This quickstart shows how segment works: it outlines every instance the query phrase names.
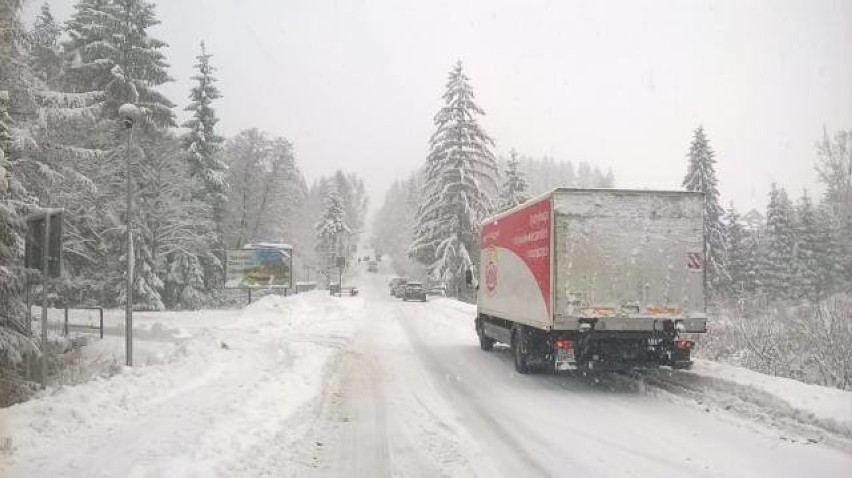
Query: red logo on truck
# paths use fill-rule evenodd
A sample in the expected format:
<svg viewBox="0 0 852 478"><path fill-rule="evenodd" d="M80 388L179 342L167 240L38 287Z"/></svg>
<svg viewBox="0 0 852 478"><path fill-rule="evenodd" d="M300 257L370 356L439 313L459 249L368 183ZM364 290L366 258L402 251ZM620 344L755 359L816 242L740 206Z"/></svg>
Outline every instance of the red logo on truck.
<svg viewBox="0 0 852 478"><path fill-rule="evenodd" d="M487 253L488 261L485 267L485 283L489 293L493 293L497 285L497 276L498 272L497 257L497 252L494 247L489 248Z"/></svg>
<svg viewBox="0 0 852 478"><path fill-rule="evenodd" d="M519 257L534 276L548 311L550 310L550 266L551 202L548 198L519 210L492 222L483 225L480 247L490 250L484 271L486 286L490 294L495 292L497 280L496 248L505 249L501 253L509 252Z"/></svg>

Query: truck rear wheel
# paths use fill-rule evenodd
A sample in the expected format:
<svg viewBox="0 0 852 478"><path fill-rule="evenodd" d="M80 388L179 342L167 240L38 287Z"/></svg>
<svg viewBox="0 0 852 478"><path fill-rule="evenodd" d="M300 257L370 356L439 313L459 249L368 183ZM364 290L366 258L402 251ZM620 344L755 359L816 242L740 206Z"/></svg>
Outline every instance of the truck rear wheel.
<svg viewBox="0 0 852 478"><path fill-rule="evenodd" d="M480 329L478 333L480 345L480 348L485 351L492 351L495 343L495 340L491 338L486 336Z"/></svg>
<svg viewBox="0 0 852 478"><path fill-rule="evenodd" d="M491 351L496 341L492 338L485 335L483 327L481 322L477 319L476 326L476 330L479 340L480 344L480 348L485 351Z"/></svg>

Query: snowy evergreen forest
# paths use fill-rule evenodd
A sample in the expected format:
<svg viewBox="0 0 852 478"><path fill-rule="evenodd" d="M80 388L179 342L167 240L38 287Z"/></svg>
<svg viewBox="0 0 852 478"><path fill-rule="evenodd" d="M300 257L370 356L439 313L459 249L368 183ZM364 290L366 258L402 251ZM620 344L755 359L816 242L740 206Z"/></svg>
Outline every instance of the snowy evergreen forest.
<svg viewBox="0 0 852 478"><path fill-rule="evenodd" d="M288 242L303 254L294 273L298 278L332 261L326 246L328 215L355 234L363 228L367 197L360 177L340 171L309 186L299 169L292 143L250 127L227 139L219 133L216 102L228 88L216 81L215 55L200 41L192 89L186 93L188 120L178 125L175 98L166 98L158 89L171 79L163 42L149 35L150 28L159 23L153 5L143 0L78 0L67 22L56 20L45 3L33 25L22 24L22 0L0 1L0 389L18 384L24 354L39 352L28 331L24 302L27 282L40 283L39 272L23 268L25 217L46 208L64 208L63 275L47 291L52 307L83 306L116 307L124 304L127 210L123 194L126 186L125 160L129 154L132 162L133 209L134 305L138 310L189 309L228 303L228 295L222 292L224 250L259 241ZM127 102L141 109L128 150L128 130L123 127L117 109ZM34 298L44 292L33 287Z"/></svg>
<svg viewBox="0 0 852 478"><path fill-rule="evenodd" d="M815 146L814 168L826 191L820 198L804 191L791 200L782 185L773 184L764 211L739 212L734 204L722 205L715 169L717 159L704 128L699 126L688 144L683 189L705 192L705 261L707 269L707 293L714 328L701 352L706 356L729 361L760 371L843 388L852 387L852 210L852 132L827 133ZM558 186L608 188L616 186L614 175L588 163L524 157L512 149L508 158L498 158L492 152L496 142L483 129L477 119L486 113L474 100L474 92L460 62L450 71L442 106L434 118L435 129L424 166L391 186L375 219L373 232L383 248L394 260L398 273L448 284L449 293L471 301L473 292L464 288L465 270L476 270L479 258L477 228L483 219Z"/></svg>
<svg viewBox="0 0 852 478"><path fill-rule="evenodd" d="M216 79L216 55L199 39L192 86L184 98L167 98L160 89L171 80L165 44L148 33L159 23L154 5L143 0L76 0L71 18L60 22L44 4L33 24L21 20L22 0L0 1L0 392L9 398L23 395L30 385L23 378L25 357L40 355L24 306L28 284L40 284L40 272L23 267L26 217L50 207L64 209L63 272L46 290L30 287L33 302L46 295L52 307L124 306L127 254L133 259L134 307L139 310L192 309L230 305L234 298L223 289L225 250L257 242L283 242L296 246L295 280L333 282L337 258L351 256L366 228L368 193L357 173L339 171L309 183L301 171L293 143L247 124L229 138L220 131L217 102L229 88ZM681 188L705 193L705 258L711 331L698 349L702 355L764 372L847 389L852 383L852 130L826 131L808 158L823 187L819 193L786 190L783 184L773 184L764 209L744 211L722 200L725 185L719 183L715 170L718 160L708 131L698 125L691 138L683 138L685 158L671 158L685 169ZM480 106L461 61L451 67L428 140L429 152L418 169L390 186L370 225L373 244L390 256L397 273L445 284L450 295L471 301L473 290L465 285L466 274L478 270L478 227L482 220L556 187L613 188L617 183L614 172L580 158L556 158L518 152L488 133L481 122L488 105ZM143 112L129 131L118 109L128 102ZM124 192L129 179L134 191L132 212L128 214ZM133 248L124 239L130 221ZM124 165L128 157L133 165L129 178ZM179 122L177 102L186 105Z"/></svg>

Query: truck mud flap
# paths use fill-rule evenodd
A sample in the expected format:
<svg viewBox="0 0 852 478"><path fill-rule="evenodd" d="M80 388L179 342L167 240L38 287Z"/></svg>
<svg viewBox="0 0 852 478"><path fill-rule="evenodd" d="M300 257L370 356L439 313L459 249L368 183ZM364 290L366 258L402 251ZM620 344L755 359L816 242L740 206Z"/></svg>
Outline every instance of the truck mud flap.
<svg viewBox="0 0 852 478"><path fill-rule="evenodd" d="M507 345L511 345L511 330L488 322L483 322L483 328L485 335L496 340L497 341Z"/></svg>

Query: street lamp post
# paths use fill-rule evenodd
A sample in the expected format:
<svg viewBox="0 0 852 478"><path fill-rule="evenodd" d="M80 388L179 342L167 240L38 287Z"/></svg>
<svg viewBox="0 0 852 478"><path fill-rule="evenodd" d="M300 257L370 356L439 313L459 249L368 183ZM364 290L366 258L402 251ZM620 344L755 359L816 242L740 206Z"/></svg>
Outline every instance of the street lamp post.
<svg viewBox="0 0 852 478"><path fill-rule="evenodd" d="M131 169L131 145L134 121L139 117L139 110L134 104L123 104L118 110L124 128L128 130L126 154L126 246L126 319L125 327L126 349L126 366L133 366L132 326L134 267L134 253L132 239L132 192Z"/></svg>

